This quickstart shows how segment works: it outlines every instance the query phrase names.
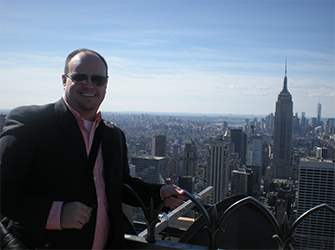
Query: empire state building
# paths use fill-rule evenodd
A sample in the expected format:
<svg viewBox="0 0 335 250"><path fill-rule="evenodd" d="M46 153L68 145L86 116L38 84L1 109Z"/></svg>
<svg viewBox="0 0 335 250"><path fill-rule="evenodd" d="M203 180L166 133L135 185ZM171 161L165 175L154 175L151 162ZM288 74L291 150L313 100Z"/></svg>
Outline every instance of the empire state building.
<svg viewBox="0 0 335 250"><path fill-rule="evenodd" d="M272 178L279 179L287 179L292 176L292 144L293 122L293 106L292 97L288 90L287 85L287 67L285 63L285 74L283 84L283 89L279 94L277 99L274 123L274 145L273 164L271 168Z"/></svg>

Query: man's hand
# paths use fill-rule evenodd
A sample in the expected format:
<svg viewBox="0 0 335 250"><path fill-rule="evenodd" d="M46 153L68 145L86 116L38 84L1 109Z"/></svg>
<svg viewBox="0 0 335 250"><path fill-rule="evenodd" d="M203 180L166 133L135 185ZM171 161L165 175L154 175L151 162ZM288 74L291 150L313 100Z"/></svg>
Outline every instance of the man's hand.
<svg viewBox="0 0 335 250"><path fill-rule="evenodd" d="M64 229L81 229L87 222L88 224L91 214L92 208L85 205L85 204L78 202L70 202L63 205L61 213L61 227Z"/></svg>
<svg viewBox="0 0 335 250"><path fill-rule="evenodd" d="M170 208L173 209L177 207L183 203L183 201L187 199L184 195L183 197L184 192L182 189L174 185L164 185L161 191L162 198L165 200L165 206Z"/></svg>

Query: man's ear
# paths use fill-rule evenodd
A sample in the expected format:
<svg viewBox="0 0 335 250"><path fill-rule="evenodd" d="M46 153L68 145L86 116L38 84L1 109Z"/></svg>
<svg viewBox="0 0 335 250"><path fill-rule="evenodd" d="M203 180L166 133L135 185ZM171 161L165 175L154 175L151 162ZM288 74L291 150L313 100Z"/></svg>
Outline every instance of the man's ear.
<svg viewBox="0 0 335 250"><path fill-rule="evenodd" d="M67 81L67 78L63 73L62 77L63 89L65 89Z"/></svg>

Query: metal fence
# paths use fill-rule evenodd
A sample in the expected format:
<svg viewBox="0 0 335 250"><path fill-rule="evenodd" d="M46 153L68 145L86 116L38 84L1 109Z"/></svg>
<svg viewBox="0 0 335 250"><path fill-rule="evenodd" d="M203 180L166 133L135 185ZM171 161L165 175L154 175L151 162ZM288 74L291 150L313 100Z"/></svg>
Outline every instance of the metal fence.
<svg viewBox="0 0 335 250"><path fill-rule="evenodd" d="M160 240L156 240L156 233L157 224L160 222L159 215L164 206L163 201L158 208L154 209L152 202L148 209L135 191L125 184L124 188L134 196L143 211L147 228L145 234L133 235L126 235L126 244L127 248L147 249L294 249L292 242L295 239L293 235L295 230L300 223L312 214L320 210L327 210L335 217L335 209L326 204L321 204L308 210L298 218L291 224L289 223L286 212L282 223L280 224L269 210L263 204L253 197L247 197L235 196L228 198L206 210L203 205L197 198L185 190L185 195L196 207L200 211L201 215L187 230L180 238L178 242L173 242Z"/></svg>

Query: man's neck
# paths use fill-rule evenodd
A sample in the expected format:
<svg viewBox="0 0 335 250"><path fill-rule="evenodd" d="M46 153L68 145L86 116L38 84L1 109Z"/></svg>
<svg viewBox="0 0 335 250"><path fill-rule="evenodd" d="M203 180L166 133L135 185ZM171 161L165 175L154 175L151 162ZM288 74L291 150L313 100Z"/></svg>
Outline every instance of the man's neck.
<svg viewBox="0 0 335 250"><path fill-rule="evenodd" d="M65 99L63 95L63 99L65 103L70 109L74 110L85 120L89 121L94 122L96 118L96 116L98 113L97 111L93 111L95 110L84 112L86 111L80 111L78 110L74 107L69 104L66 100L66 97Z"/></svg>

